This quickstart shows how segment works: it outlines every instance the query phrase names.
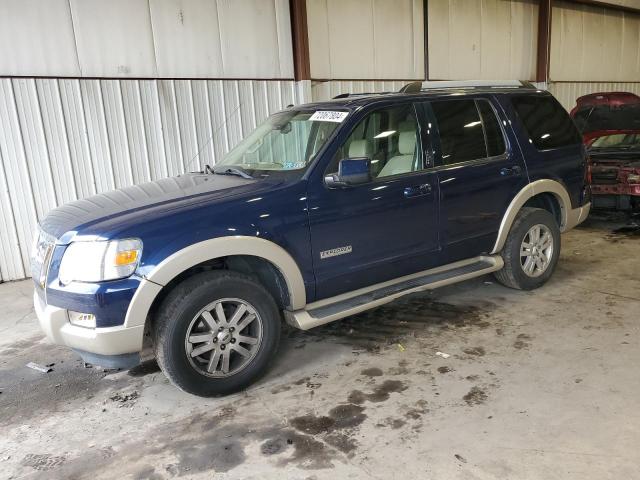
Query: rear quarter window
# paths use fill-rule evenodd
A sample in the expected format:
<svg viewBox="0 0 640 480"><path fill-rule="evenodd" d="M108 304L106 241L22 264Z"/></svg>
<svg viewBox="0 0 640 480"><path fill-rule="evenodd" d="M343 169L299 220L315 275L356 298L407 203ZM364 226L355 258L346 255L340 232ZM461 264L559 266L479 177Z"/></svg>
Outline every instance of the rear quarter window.
<svg viewBox="0 0 640 480"><path fill-rule="evenodd" d="M581 144L581 138L573 122L564 108L552 96L530 95L520 95L511 97L512 103L529 136L530 140L538 150L543 150L559 148L570 145Z"/></svg>

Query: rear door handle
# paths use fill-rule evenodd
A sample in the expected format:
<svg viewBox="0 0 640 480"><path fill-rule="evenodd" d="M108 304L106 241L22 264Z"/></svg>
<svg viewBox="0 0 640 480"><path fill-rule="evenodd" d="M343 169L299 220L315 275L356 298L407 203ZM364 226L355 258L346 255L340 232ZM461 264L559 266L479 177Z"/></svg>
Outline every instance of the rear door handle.
<svg viewBox="0 0 640 480"><path fill-rule="evenodd" d="M409 198L424 195L431 193L432 189L431 185L427 183L416 186L405 187L404 192L404 197Z"/></svg>
<svg viewBox="0 0 640 480"><path fill-rule="evenodd" d="M509 167L505 167L500 169L500 175L505 176L516 175L520 175L522 171L521 167L517 166Z"/></svg>

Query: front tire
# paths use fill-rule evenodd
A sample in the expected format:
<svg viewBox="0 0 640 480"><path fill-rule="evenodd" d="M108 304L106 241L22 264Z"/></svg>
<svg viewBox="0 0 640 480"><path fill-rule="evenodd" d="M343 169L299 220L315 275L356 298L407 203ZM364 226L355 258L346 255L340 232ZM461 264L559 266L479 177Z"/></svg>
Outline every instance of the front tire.
<svg viewBox="0 0 640 480"><path fill-rule="evenodd" d="M518 214L512 226L501 254L504 261L504 268L494 274L497 280L504 285L511 288L525 290L531 290L542 286L552 275L560 256L561 238L559 228L555 219L551 213L543 209L524 207Z"/></svg>
<svg viewBox="0 0 640 480"><path fill-rule="evenodd" d="M212 271L195 275L182 282L171 291L161 305L154 326L153 334L155 355L162 370L172 383L186 392L201 396L225 395L242 389L254 382L264 373L275 356L279 344L281 324L279 311L274 300L262 285L245 275L229 271Z"/></svg>

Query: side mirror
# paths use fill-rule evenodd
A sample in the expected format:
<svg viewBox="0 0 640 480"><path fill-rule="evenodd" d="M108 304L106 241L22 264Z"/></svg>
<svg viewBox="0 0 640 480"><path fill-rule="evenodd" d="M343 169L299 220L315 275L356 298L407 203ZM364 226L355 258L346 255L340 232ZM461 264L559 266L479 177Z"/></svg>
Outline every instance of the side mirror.
<svg viewBox="0 0 640 480"><path fill-rule="evenodd" d="M330 174L325 177L325 183L330 188L344 187L367 183L371 181L371 163L369 158L364 157L360 158L351 158L341 160L339 164L338 173Z"/></svg>

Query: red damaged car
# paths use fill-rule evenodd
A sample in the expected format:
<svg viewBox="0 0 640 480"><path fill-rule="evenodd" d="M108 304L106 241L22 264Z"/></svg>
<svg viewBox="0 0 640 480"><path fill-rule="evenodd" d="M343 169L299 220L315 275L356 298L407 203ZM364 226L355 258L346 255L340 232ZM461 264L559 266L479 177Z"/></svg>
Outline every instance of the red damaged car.
<svg viewBox="0 0 640 480"><path fill-rule="evenodd" d="M623 92L607 92L587 95L577 98L577 105L571 110L571 115L583 136L584 143L588 150L591 163L591 184L594 208L613 208L621 210L640 210L640 97L631 93Z"/></svg>

